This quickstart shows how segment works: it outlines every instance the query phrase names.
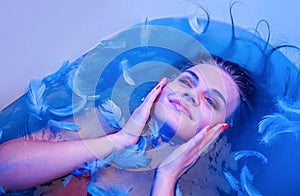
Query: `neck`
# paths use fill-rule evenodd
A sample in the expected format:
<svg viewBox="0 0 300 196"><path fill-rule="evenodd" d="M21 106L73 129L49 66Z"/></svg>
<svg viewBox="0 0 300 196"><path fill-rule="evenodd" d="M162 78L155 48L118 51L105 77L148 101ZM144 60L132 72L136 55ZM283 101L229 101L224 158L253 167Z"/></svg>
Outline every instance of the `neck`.
<svg viewBox="0 0 300 196"><path fill-rule="evenodd" d="M152 141L161 139L162 141L163 142L171 144L169 145L174 145L181 144L183 143L182 139L181 139L176 135L176 131L171 128L167 123L163 122L158 119L154 117L153 119L153 116L149 122L150 131L150 135L152 139Z"/></svg>

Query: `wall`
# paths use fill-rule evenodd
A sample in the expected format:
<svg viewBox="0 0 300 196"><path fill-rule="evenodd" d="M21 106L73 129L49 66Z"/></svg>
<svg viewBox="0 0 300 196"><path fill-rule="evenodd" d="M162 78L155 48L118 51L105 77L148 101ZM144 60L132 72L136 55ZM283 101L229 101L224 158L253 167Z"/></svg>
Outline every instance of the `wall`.
<svg viewBox="0 0 300 196"><path fill-rule="evenodd" d="M28 0L24 1L10 0L0 0L0 22L1 26L0 31L0 55L1 61L0 84L0 109L2 109L25 92L28 84L31 79L40 79L51 73L56 71L65 60L73 61L97 44L103 38L138 22L144 21L147 16L149 19L170 16L185 16L195 12L195 4L201 2L204 8L208 10L212 19L229 22L229 5L232 0L204 0L200 1L178 0L124 0L120 1L116 0L84 0L86 1L72 0ZM237 4L234 8L235 24L247 28L255 28L257 22L261 19L265 19L270 23L272 35L271 43L285 42L300 46L300 28L298 28L296 19L300 17L298 10L299 3L294 0L267 0L263 1L255 0L241 0L242 4Z"/></svg>

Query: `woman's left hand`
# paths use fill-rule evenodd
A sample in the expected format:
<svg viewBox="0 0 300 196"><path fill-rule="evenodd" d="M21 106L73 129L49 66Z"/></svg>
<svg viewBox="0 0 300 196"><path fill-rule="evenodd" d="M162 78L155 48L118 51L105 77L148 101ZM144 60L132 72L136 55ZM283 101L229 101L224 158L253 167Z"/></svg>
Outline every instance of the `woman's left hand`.
<svg viewBox="0 0 300 196"><path fill-rule="evenodd" d="M204 128L192 138L188 141L177 148L160 164L157 170L156 178L162 177L169 180L175 183L179 177L193 165L202 153L206 151L210 145L212 145L221 133L227 128L228 128L228 124L218 124L212 128L208 126Z"/></svg>

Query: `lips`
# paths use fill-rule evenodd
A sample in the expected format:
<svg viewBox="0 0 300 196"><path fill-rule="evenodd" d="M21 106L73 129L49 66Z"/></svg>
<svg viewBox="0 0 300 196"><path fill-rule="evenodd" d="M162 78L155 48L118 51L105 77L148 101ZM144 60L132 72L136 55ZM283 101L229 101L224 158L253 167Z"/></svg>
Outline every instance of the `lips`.
<svg viewBox="0 0 300 196"><path fill-rule="evenodd" d="M168 99L169 101L177 111L181 112L187 116L191 119L192 119L192 116L190 111L186 105L181 101L176 98L175 98L172 96L168 96Z"/></svg>

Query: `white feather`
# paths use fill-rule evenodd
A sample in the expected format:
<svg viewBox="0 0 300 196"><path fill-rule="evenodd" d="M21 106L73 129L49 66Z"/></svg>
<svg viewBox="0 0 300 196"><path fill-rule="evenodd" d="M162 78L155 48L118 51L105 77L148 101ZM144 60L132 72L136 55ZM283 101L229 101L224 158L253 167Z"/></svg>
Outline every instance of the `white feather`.
<svg viewBox="0 0 300 196"><path fill-rule="evenodd" d="M124 41L119 41L113 40L115 41L107 40L103 40L100 42L100 46L104 46L102 47L113 49L126 48L126 42Z"/></svg>
<svg viewBox="0 0 300 196"><path fill-rule="evenodd" d="M250 172L247 166L245 165L242 169L241 175L240 176L241 180L241 184L243 191L247 193L250 196L260 196L262 195L252 184L254 176Z"/></svg>
<svg viewBox="0 0 300 196"><path fill-rule="evenodd" d="M149 31L148 23L148 19L147 17L144 23L144 27L141 32L141 46L148 46L150 32Z"/></svg>
<svg viewBox="0 0 300 196"><path fill-rule="evenodd" d="M297 136L300 130L300 121L291 121L286 117L280 114L276 113L277 114L269 115L265 116L261 122L259 124L259 133L263 133L263 136L261 140L262 143L268 144L278 136L278 135L286 133L293 133Z"/></svg>
<svg viewBox="0 0 300 196"><path fill-rule="evenodd" d="M195 15L193 15L189 17L188 20L190 26L192 30L198 34L200 34L204 32L206 27L206 24L201 23L200 25L199 22L199 21L197 16Z"/></svg>
<svg viewBox="0 0 300 196"><path fill-rule="evenodd" d="M278 113L273 113L275 114L269 115L264 116L260 122L259 121L258 128L258 133L262 134L267 131L273 126L279 123L280 122L282 124L287 124L288 122L288 120L283 115Z"/></svg>
<svg viewBox="0 0 300 196"><path fill-rule="evenodd" d="M42 96L43 96L46 87L45 85L42 81L38 80L32 80L30 83L29 96L30 100L34 106L40 106L43 102Z"/></svg>
<svg viewBox="0 0 300 196"><path fill-rule="evenodd" d="M250 150L243 150L236 152L234 155L236 161L237 161L242 158L244 157L255 156L262 160L264 164L268 163L268 159L261 153L256 151Z"/></svg>
<svg viewBox="0 0 300 196"><path fill-rule="evenodd" d="M49 111L53 114L57 116L61 116L62 117L74 114L79 112L83 110L85 107L87 103L87 99L85 98L82 99L82 100L75 104L69 105L65 107L59 108L48 108Z"/></svg>
<svg viewBox="0 0 300 196"><path fill-rule="evenodd" d="M128 84L133 86L137 84L135 82L132 78L132 77L128 71L128 61L127 59L123 59L120 63L120 66L122 70L123 76L124 79L127 84L128 82Z"/></svg>
<svg viewBox="0 0 300 196"><path fill-rule="evenodd" d="M277 106L279 110L284 110L282 111L287 112L295 114L300 114L300 100L293 102L282 99L284 98L279 98L278 100L277 98L277 102L276 106Z"/></svg>
<svg viewBox="0 0 300 196"><path fill-rule="evenodd" d="M111 100L106 100L102 105L101 103L101 107L98 107L98 109L102 115L109 123L112 127L117 128L122 128L125 124L125 120L122 114L122 112L119 106L118 106Z"/></svg>
<svg viewBox="0 0 300 196"><path fill-rule="evenodd" d="M225 178L233 190L240 192L240 189L238 180L229 172L223 171L223 173L225 177Z"/></svg>
<svg viewBox="0 0 300 196"><path fill-rule="evenodd" d="M42 119L42 116L46 111L48 107L48 106L44 104L44 99L43 95L46 88L45 84L42 81L38 80L32 80L30 83L29 87L28 96L28 104L29 106L31 111L29 113L35 117L40 120Z"/></svg>

